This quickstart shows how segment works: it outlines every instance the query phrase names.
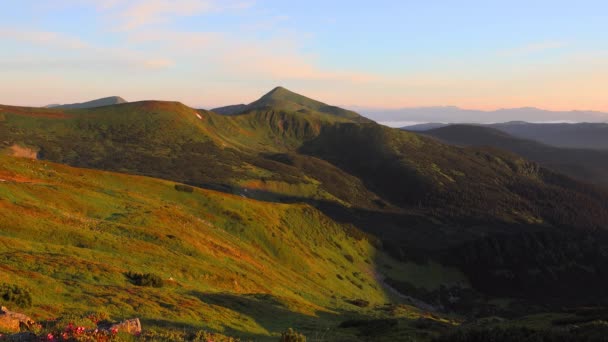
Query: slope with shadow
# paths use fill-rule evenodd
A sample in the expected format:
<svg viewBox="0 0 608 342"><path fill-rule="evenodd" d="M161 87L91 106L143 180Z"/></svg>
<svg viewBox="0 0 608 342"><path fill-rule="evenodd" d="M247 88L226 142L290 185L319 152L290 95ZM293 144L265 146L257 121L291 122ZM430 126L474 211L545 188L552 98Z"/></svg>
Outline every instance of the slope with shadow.
<svg viewBox="0 0 608 342"><path fill-rule="evenodd" d="M322 331L331 340L363 341L355 331L336 329L346 319L390 318L415 331L415 320L425 313L409 305L401 305L402 299L386 291L377 274L381 268L376 262L393 265L387 272L410 274L408 269L374 247L371 239L351 227L339 224L309 205L266 203L152 178L68 167L48 162L0 156L0 281L30 289L33 307L20 309L38 321L100 312L117 319L140 317L146 332L153 328L192 332L201 329L220 332L247 340L276 341L281 332L292 327L311 336ZM128 272L149 273L161 278L163 287L136 286L128 276ZM2 305L15 306L10 297L1 297ZM400 308L398 313L385 311L386 305ZM436 321L448 321L436 314Z"/></svg>
<svg viewBox="0 0 608 342"><path fill-rule="evenodd" d="M107 97L89 101L81 103L77 103L60 105L61 104L53 105L49 105L45 108L56 108L75 109L92 108L113 105L127 103L127 101L120 97L116 96L110 96L112 97Z"/></svg>
<svg viewBox="0 0 608 342"><path fill-rule="evenodd" d="M244 195L279 201L286 196L314 200L325 200L358 205L365 207L375 207L377 196L366 189L358 179L316 158L305 156L296 156L298 166L286 165L270 155L288 154L303 142L319 134L321 127L332 122L326 118L274 110L256 110L239 116L229 117L201 110L195 110L176 102L145 101L90 109L49 109L0 106L0 135L7 151L11 152L13 147L30 150L40 158L75 166L117 171L163 178Z"/></svg>
<svg viewBox="0 0 608 342"><path fill-rule="evenodd" d="M363 181L366 186L386 200L397 204L404 211L382 214L365 210L337 210L330 208L326 212L340 222L352 223L381 238L385 249L397 259L425 264L430 260L453 266L465 272L474 289L485 295L462 291L457 286L438 293L417 289L404 280L386 279L392 286L438 305L446 305L447 297L458 296L452 310L464 310L470 314L497 314L518 315L524 312L538 310L537 304L552 308L568 305L608 304L608 299L602 291L608 284L608 273L604 272L608 259L608 195L605 191L568 178L512 154L489 148L463 148L447 146L434 139L377 125L338 124L324 129L318 137L304 144L299 151L327 160ZM485 296L506 298L507 307L498 307L485 301Z"/></svg>
<svg viewBox="0 0 608 342"><path fill-rule="evenodd" d="M236 105L217 108L211 110L221 114L232 115L241 114L251 110L255 110L272 108L274 110L289 112L296 112L306 114L324 114L338 121L367 122L372 121L355 112L326 104L292 92L282 87L276 87L259 99L247 105Z"/></svg>
<svg viewBox="0 0 608 342"><path fill-rule="evenodd" d="M546 167L584 181L608 186L608 152L600 150L564 148L555 147L543 144L536 141L517 138L502 131L484 126L462 125L451 125L446 127L428 130L424 134L437 138L447 143L466 146L490 146L510 151L530 160L537 162Z"/></svg>
<svg viewBox="0 0 608 342"><path fill-rule="evenodd" d="M544 144L556 147L580 149L605 150L608 149L608 123L532 123L521 121L513 121L509 122L490 124L469 124L463 123L460 125L473 125L492 128L499 130L517 138L537 141ZM452 124L426 123L403 127L402 130L421 132L444 127Z"/></svg>
<svg viewBox="0 0 608 342"><path fill-rule="evenodd" d="M472 244L480 255L487 255L486 238L510 236L539 232L583 232L591 234L608 227L608 195L602 190L558 174L510 153L490 148L463 148L441 143L435 139L370 123L353 123L322 112L308 112L278 104L271 108L273 95L263 101L269 105L239 115L227 116L190 108L179 103L151 101L87 109L40 109L0 106L0 135L6 147L17 146L36 151L39 158L78 166L145 175L186 183L271 202L306 203L315 206L334 221L372 234L392 256L403 262L417 262L422 269L433 263L447 263L466 272L476 288L487 292L487 288L474 274L491 274L500 262L500 258L488 259L497 263L482 269L470 268L467 257L448 258L461 255L460 248ZM500 280L526 279L530 289L540 288L526 274L535 270L511 266ZM393 274L387 282L412 292L411 279ZM548 244L550 253L559 253L560 243ZM422 296L435 300L441 296L421 292ZM525 249L529 258L534 258L533 250ZM571 277L575 273L567 272L562 277ZM508 277L512 272L522 277Z"/></svg>

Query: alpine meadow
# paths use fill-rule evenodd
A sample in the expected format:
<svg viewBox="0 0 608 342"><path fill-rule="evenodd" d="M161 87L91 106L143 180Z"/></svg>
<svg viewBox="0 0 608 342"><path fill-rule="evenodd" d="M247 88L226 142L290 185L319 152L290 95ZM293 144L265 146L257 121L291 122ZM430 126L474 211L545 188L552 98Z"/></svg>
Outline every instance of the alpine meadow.
<svg viewBox="0 0 608 342"><path fill-rule="evenodd" d="M608 128L606 44L601 34L608 26L597 14L608 9L603 2L585 1L581 3L469 1L439 4L382 0L376 4L310 2L182 0L94 0L26 1L4 5L10 16L0 26L4 52L0 57L0 258L0 341L228 341L325 342L608 341Z"/></svg>

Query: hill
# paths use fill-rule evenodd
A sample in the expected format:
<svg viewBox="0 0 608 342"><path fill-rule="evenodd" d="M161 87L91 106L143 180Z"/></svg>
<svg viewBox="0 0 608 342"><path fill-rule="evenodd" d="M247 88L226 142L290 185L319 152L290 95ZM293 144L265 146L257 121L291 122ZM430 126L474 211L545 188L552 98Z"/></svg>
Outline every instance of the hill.
<svg viewBox="0 0 608 342"><path fill-rule="evenodd" d="M212 191L185 187L169 181L68 167L48 162L0 156L0 243L3 247L0 281L31 289L33 307L24 310L38 320L74 313L101 312L116 318L139 316L147 329L172 327L189 330L204 329L257 340L276 340L278 335L290 326L310 334L321 329L332 329L328 336L356 341L355 331L337 329L338 325L349 317L375 317L379 314L403 321L415 335L414 320L423 313L412 306L402 306L399 314L383 314L376 309L390 303L398 304L401 300L386 290L378 275L382 271L407 277L415 268L400 264L375 248L371 241L355 229L336 223L310 205L265 203ZM125 275L129 272L151 273L161 278L164 286L159 288L137 286ZM458 272L447 270L445 280L460 278ZM369 304L357 306L349 303L355 299Z"/></svg>
<svg viewBox="0 0 608 342"><path fill-rule="evenodd" d="M242 113L247 110L248 106L244 104L238 104L236 105L232 105L221 107L215 108L210 111L212 111L219 114L226 115L233 115Z"/></svg>
<svg viewBox="0 0 608 342"><path fill-rule="evenodd" d="M608 150L608 124L604 123L531 123L523 121L511 121L508 122L492 124L459 124L462 125L473 125L493 128L509 134L514 137L524 139L537 141L547 145L558 147L578 149ZM443 127L451 125L449 124L442 124L428 123L402 127L403 130L421 132Z"/></svg>
<svg viewBox="0 0 608 342"><path fill-rule="evenodd" d="M113 105L127 103L127 101L120 97L116 96L112 96L81 103L65 104L64 105L56 104L46 106L45 108L64 108L68 109L83 108L92 108Z"/></svg>
<svg viewBox="0 0 608 342"><path fill-rule="evenodd" d="M375 124L349 122L323 112L296 110L269 105L232 116L190 108L178 102L145 101L90 109L32 108L0 106L0 131L5 154L26 150L31 157L77 166L153 177L220 191L241 201L247 198L266 202L270 205L301 205L312 207L337 225L368 233L375 246L402 266L409 265L421 271L416 279L400 271L386 275L384 282L404 293L446 310L472 316L490 309L497 298L511 304L492 309L512 316L535 311L536 305L564 304L574 297L580 305L603 302L602 286L608 285L603 269L605 258L597 257L607 245L601 233L608 227L608 195L605 191L554 172L516 155L498 149L450 146L436 139ZM472 288L452 283L430 289L420 285L436 277L439 264L460 270L466 277L460 284L471 282ZM453 294L462 299L449 304L445 300ZM585 287L591 281L599 287ZM264 100L272 103L274 95ZM247 221L250 211L242 216ZM546 260L541 268L537 263Z"/></svg>
<svg viewBox="0 0 608 342"><path fill-rule="evenodd" d="M608 123L555 123L551 124L518 122L506 122L508 123L493 124L489 126L508 133L519 138L535 140L550 145L559 147L585 149L608 150Z"/></svg>
<svg viewBox="0 0 608 342"><path fill-rule="evenodd" d="M276 87L259 99L247 105L236 105L212 109L214 112L227 115L232 115L244 113L251 110L256 110L272 108L271 109L288 112L297 112L306 114L315 113L325 114L337 120L346 120L356 122L370 122L372 121L352 111L347 110L334 106L329 105L292 92L282 87Z"/></svg>
<svg viewBox="0 0 608 342"><path fill-rule="evenodd" d="M546 167L585 181L608 186L608 152L599 150L563 148L554 147L531 140L517 138L497 129L482 126L456 125L451 125L442 128L432 129L424 132L424 134L435 137L447 143L468 146L491 146L510 151L530 160L537 162Z"/></svg>

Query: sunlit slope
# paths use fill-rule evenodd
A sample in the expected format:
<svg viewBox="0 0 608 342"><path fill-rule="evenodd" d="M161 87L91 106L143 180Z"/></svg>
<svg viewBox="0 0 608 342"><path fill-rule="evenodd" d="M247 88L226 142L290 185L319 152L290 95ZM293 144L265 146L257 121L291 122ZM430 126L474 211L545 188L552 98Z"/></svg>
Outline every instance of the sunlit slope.
<svg viewBox="0 0 608 342"><path fill-rule="evenodd" d="M0 161L0 280L32 288L35 306L27 312L38 318L50 317L65 312L107 311L115 317L140 316L147 324L177 326L181 324L248 335L267 336L291 325L305 328L318 320L315 315L327 316L339 323L338 313L366 314L346 301L361 298L375 305L391 301L380 284L376 261L393 265L392 273L399 271L400 266L376 250L365 236L352 227L345 229L312 207L298 204L271 204L196 188L192 193L175 190L175 183L149 178L67 167L51 163L3 156ZM165 280L165 287L156 289L131 285L123 275L128 271L156 273ZM280 312L283 317L272 317Z"/></svg>
<svg viewBox="0 0 608 342"><path fill-rule="evenodd" d="M243 194L243 188L265 192L264 198L286 196L335 201L342 203L360 202L368 207L376 196L365 189L359 181L330 165L306 156L302 157L311 172L303 173L301 168L286 166L267 154L292 152L306 140L313 138L328 121L318 117L271 110L257 111L233 117L228 117L205 111L193 109L176 102L147 101L90 109L46 109L0 106L0 134L5 151L14 146L31 149L39 158L76 166L147 175ZM354 189L354 197L347 194L342 189ZM336 187L335 179L344 186Z"/></svg>

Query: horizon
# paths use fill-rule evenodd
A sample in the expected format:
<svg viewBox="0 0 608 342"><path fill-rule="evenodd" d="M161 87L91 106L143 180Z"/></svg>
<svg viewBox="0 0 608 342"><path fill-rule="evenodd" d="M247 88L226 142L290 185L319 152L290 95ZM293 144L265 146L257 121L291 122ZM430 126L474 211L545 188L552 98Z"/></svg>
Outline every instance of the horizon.
<svg viewBox="0 0 608 342"><path fill-rule="evenodd" d="M522 1L503 5L472 1L456 4L433 5L384 1L372 8L350 4L309 2L305 4L287 4L276 1L151 0L80 0L38 1L28 0L5 5L12 15L0 25L5 54L0 58L7 82L0 86L0 104L42 107L54 103L75 103L116 94L130 101L150 99L179 101L196 108L211 108L240 103L250 103L276 84L321 101L350 108L376 108L390 111L400 108L452 106L474 110L492 111L503 108L535 107L553 111L589 111L608 112L608 107L603 98L608 89L608 44L602 37L608 26L599 14L607 5L596 0L574 6L561 2L541 1L531 6Z"/></svg>

